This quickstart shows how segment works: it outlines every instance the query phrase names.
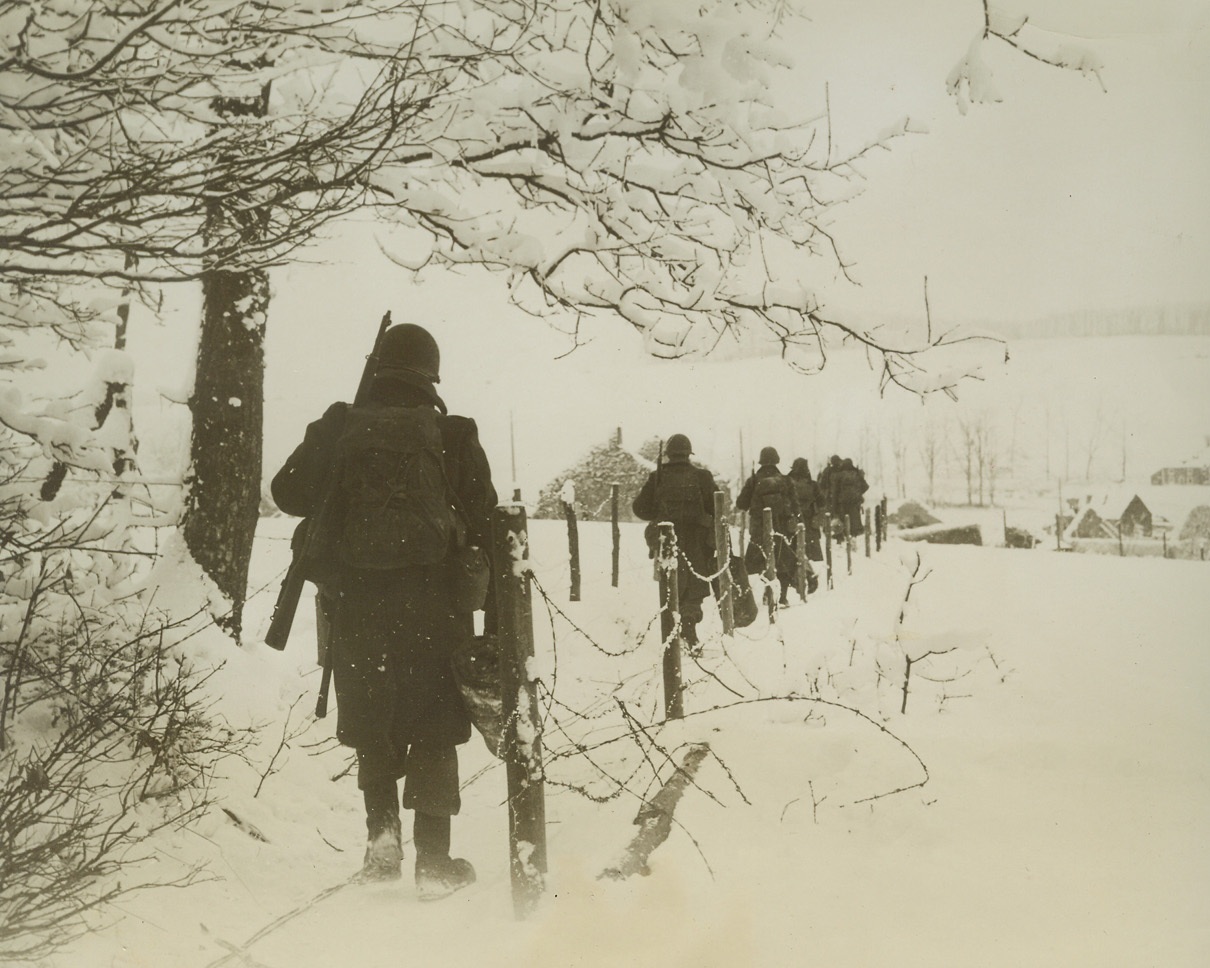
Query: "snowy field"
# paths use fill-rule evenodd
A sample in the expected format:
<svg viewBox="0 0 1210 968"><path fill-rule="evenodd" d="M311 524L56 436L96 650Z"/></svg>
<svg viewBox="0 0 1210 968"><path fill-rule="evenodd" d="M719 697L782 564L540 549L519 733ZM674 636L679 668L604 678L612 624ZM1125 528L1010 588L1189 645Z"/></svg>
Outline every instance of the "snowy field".
<svg viewBox="0 0 1210 968"><path fill-rule="evenodd" d="M717 966L814 964L834 966L1199 966L1210 962L1205 904L1210 886L1210 777L1205 766L1210 680L1210 570L1201 563L890 543L870 560L858 549L850 576L839 553L834 588L758 622L728 640L708 604L701 662L686 661L686 720L662 727L656 592L638 527L623 528L621 587L611 588L608 525L583 525L584 600L568 603L565 529L559 522L530 522L534 572L551 606L534 591L540 673L557 701L546 704L549 883L545 900L528 922L514 920L509 884L504 774L476 735L463 750L464 808L454 827L454 848L480 872L476 886L439 904L419 904L411 884L338 887L359 867L365 828L347 753L329 742L334 723L310 718L317 681L307 601L284 655L258 644L285 557L290 521L264 521L251 587L267 589L253 599L245 648L235 651L216 634L198 654L228 656L220 684L228 718L261 722L256 750L215 782L221 804L196 829L160 834L152 873L161 877L203 864L207 879L193 887L135 894L45 966L309 968L441 963L482 966ZM713 750L678 807L673 834L651 857L651 875L620 882L598 879L631 837L639 793L652 791L648 762L700 740ZM619 702L648 729L641 744L628 737ZM904 713L903 684L907 658L915 659ZM919 580L898 619L913 571Z"/></svg>

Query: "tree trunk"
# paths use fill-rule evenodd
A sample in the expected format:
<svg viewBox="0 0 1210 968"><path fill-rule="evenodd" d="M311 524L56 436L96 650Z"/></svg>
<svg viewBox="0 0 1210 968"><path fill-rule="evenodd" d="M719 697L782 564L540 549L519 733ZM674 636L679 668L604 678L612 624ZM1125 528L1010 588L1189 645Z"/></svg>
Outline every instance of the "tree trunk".
<svg viewBox="0 0 1210 968"><path fill-rule="evenodd" d="M203 309L194 388L190 403L193 418L190 483L182 524L185 541L195 561L231 602L230 613L215 619L238 639L261 494L265 325L271 293L267 271L212 266L202 277ZM221 182L213 185L214 200L209 204L203 232L206 238L253 247L262 240L267 213L237 185ZM269 83L264 84L256 95L215 98L211 104L217 115L228 120L268 115Z"/></svg>
<svg viewBox="0 0 1210 968"><path fill-rule="evenodd" d="M203 317L194 391L189 404L193 415L190 487L183 520L184 538L195 561L231 601L231 612L219 622L238 637L240 632L250 558L259 511L262 456L265 321L270 293L267 273L214 271L203 277Z"/></svg>

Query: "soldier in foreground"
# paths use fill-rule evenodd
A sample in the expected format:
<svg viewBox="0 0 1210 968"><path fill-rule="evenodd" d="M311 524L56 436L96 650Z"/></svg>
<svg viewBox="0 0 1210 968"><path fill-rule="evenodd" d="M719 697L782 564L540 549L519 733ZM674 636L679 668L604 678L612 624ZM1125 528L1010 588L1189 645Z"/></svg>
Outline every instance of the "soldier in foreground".
<svg viewBox="0 0 1210 968"><path fill-rule="evenodd" d="M331 604L331 643L338 712L337 739L356 751L368 836L362 880L398 880L403 858L398 780L403 777L402 806L414 811L415 883L422 899L440 898L475 881L471 863L450 856L451 817L460 811L457 746L470 739L470 722L453 677L451 655L455 644L473 633L472 610L484 604L459 600L453 568L463 550L488 547L490 513L497 500L474 420L449 414L434 385L439 381L439 347L421 326L403 324L384 331L365 406L336 403L307 428L304 439L271 482L273 498L286 514L316 516L329 466L336 481L318 556L323 575L312 575Z"/></svg>

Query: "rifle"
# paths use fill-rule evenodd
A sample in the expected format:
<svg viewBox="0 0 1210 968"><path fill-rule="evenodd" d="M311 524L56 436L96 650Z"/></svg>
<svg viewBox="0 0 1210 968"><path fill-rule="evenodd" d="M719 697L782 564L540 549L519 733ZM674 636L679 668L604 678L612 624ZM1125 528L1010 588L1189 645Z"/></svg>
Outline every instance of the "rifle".
<svg viewBox="0 0 1210 968"><path fill-rule="evenodd" d="M294 542L292 559L279 591L265 640L270 647L280 651L286 646L306 577L304 573L306 565L311 559L320 534L324 532L332 512L337 483L333 462L328 462L319 492L322 496L315 512L300 524L298 540ZM372 351L367 358L354 399L354 406L363 405L376 370L382 339L391 322L391 314L388 310L381 320ZM325 649L322 679L316 707L316 718L323 718L326 714L332 667L332 648Z"/></svg>

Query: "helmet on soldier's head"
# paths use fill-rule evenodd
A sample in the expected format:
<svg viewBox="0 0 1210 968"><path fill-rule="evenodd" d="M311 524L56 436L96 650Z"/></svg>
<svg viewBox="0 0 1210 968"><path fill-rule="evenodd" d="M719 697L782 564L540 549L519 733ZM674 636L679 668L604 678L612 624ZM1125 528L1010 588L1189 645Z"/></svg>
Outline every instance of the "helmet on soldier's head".
<svg viewBox="0 0 1210 968"><path fill-rule="evenodd" d="M779 463L780 459L778 452L773 446L766 446L760 451L759 460L759 465L775 465Z"/></svg>
<svg viewBox="0 0 1210 968"><path fill-rule="evenodd" d="M665 447L666 454L670 457L688 457L692 452L691 442L686 435L677 433L670 436L667 441Z"/></svg>
<svg viewBox="0 0 1210 968"><path fill-rule="evenodd" d="M419 380L431 383L439 382L440 353L436 341L428 331L420 326L408 323L389 327L384 334L379 348L377 372L391 374L412 383Z"/></svg>

